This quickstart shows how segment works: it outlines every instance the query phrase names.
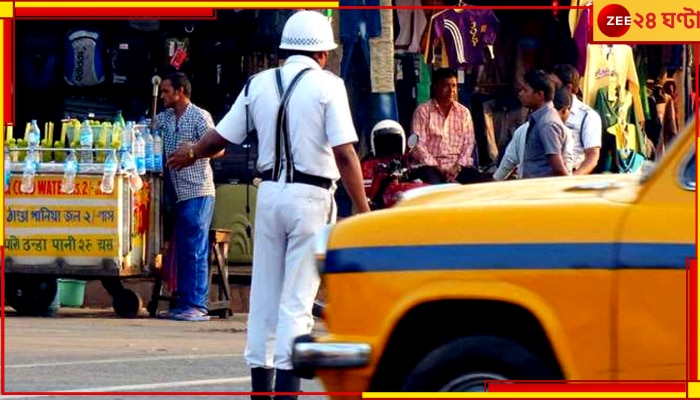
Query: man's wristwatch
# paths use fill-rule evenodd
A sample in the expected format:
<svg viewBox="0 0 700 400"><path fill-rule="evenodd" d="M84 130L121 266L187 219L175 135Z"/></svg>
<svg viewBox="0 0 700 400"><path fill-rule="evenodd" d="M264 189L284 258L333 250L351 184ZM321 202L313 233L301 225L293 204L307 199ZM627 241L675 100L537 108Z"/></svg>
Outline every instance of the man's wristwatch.
<svg viewBox="0 0 700 400"><path fill-rule="evenodd" d="M188 153L188 157L191 159L196 159L196 154L195 156L194 148L190 148Z"/></svg>

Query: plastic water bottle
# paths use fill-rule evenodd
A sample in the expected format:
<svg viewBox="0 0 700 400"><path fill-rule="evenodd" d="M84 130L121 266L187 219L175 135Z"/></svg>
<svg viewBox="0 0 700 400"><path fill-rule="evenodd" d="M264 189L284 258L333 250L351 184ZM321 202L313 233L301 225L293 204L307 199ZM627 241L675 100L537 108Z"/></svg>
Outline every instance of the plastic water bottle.
<svg viewBox="0 0 700 400"><path fill-rule="evenodd" d="M114 119L113 126L120 126L123 130L125 127L125 122L121 110L118 110Z"/></svg>
<svg viewBox="0 0 700 400"><path fill-rule="evenodd" d="M81 150L81 163L93 163L93 154L92 150L93 146L93 133L88 121L86 119L81 126L80 142Z"/></svg>
<svg viewBox="0 0 700 400"><path fill-rule="evenodd" d="M137 171L136 164L134 158L130 152L124 152L122 159L122 168L128 176L129 182L129 186L132 191L136 191L140 190L143 186L143 182Z"/></svg>
<svg viewBox="0 0 700 400"><path fill-rule="evenodd" d="M41 158L41 153L37 148L40 144L41 138L41 134L40 129L36 120L31 120L30 127L28 134L27 140L29 148L36 150L33 153L36 159L35 162L40 162Z"/></svg>
<svg viewBox="0 0 700 400"><path fill-rule="evenodd" d="M122 146L123 149L130 152L132 151L132 147L134 126L134 121L128 121L123 131Z"/></svg>
<svg viewBox="0 0 700 400"><path fill-rule="evenodd" d="M145 144L145 168L148 173L154 170L154 154L153 156L154 148L154 141L153 136L151 133L150 128L147 127L145 130L145 138L144 136Z"/></svg>
<svg viewBox="0 0 700 400"><path fill-rule="evenodd" d="M78 170L78 162L74 151L71 151L67 157L64 166L64 174L62 183L61 188L62 193L70 194L74 192L75 186L75 178L77 174Z"/></svg>
<svg viewBox="0 0 700 400"><path fill-rule="evenodd" d="M23 193L34 193L34 179L37 171L36 152L35 150L30 149L27 154L24 163L24 168L22 180L20 190Z"/></svg>
<svg viewBox="0 0 700 400"><path fill-rule="evenodd" d="M106 160L105 159L103 177L101 182L100 189L103 193L107 194L111 194L114 189L115 177L117 172L118 166L118 159L116 155L116 150L112 149Z"/></svg>
<svg viewBox="0 0 700 400"><path fill-rule="evenodd" d="M146 164L145 145L145 141L140 131L137 131L135 140L134 145L134 156L137 172L140 175L144 175L146 172Z"/></svg>
<svg viewBox="0 0 700 400"><path fill-rule="evenodd" d="M163 144L162 139L158 130L155 130L153 140L153 153L154 171L159 172L163 172Z"/></svg>
<svg viewBox="0 0 700 400"><path fill-rule="evenodd" d="M12 161L9 149L7 145L4 148L4 191L6 194L9 190L11 179L11 167Z"/></svg>
<svg viewBox="0 0 700 400"><path fill-rule="evenodd" d="M40 145L41 135L40 130L38 124L36 120L31 120L30 127L28 134L28 139L27 137L29 147L36 147Z"/></svg>

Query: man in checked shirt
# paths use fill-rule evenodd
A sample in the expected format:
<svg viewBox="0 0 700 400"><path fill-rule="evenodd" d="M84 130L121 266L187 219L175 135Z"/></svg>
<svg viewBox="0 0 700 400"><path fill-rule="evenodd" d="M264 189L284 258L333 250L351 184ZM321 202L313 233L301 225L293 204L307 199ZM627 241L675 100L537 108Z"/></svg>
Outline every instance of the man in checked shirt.
<svg viewBox="0 0 700 400"><path fill-rule="evenodd" d="M200 158L192 165L177 171L167 170L176 198L175 242L177 265L177 307L164 314L165 318L184 321L208 321L208 264L209 244L208 237L214 209L215 189L212 170L208 158ZM191 84L185 74L177 72L168 75L162 80L160 88L165 110L156 116L156 128L163 134L165 158L185 142L196 143L215 125L209 112L191 103ZM213 157L223 156L223 150Z"/></svg>
<svg viewBox="0 0 700 400"><path fill-rule="evenodd" d="M413 166L412 179L420 179L427 184L434 184L447 182L472 183L481 181L472 156L475 144L475 138L473 124L470 111L456 100L457 96L457 74L453 69L439 68L432 74L433 98L417 107L412 120L412 132L418 136L419 140L412 152Z"/></svg>

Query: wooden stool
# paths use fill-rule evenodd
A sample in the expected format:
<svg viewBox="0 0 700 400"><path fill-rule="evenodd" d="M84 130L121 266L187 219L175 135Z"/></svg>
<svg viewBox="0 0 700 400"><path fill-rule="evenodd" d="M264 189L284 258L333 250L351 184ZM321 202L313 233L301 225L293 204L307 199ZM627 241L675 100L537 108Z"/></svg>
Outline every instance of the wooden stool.
<svg viewBox="0 0 700 400"><path fill-rule="evenodd" d="M209 263L209 280L210 284L209 297L209 315L217 315L221 318L225 318L233 315L233 310L231 306L231 292L229 282L228 265L227 261L229 246L232 236L232 231L224 229L211 229L209 233L210 250Z"/></svg>

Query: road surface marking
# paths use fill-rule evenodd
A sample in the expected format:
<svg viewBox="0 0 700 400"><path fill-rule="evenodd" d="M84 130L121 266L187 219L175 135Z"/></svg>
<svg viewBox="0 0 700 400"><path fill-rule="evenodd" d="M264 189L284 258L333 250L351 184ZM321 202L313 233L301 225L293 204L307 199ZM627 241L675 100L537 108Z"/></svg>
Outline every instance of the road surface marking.
<svg viewBox="0 0 700 400"><path fill-rule="evenodd" d="M228 354L195 355L178 355L168 356L148 357L128 358L89 360L65 362L45 363L24 364L10 365L5 365L5 369L18 369L44 367L67 366L79 365L100 364L136 362L145 362L171 360L190 360L197 359L218 358L241 357L243 353L232 353Z"/></svg>
<svg viewBox="0 0 700 400"><path fill-rule="evenodd" d="M47 397L56 396L67 393L96 392L119 392L138 391L145 391L157 389L196 386L216 385L229 384L238 384L250 382L250 377L234 377L232 378L227 378L187 381L155 383L104 387L78 389L50 392L56 394L46 395L4 395L0 397L1 399L20 398Z"/></svg>

